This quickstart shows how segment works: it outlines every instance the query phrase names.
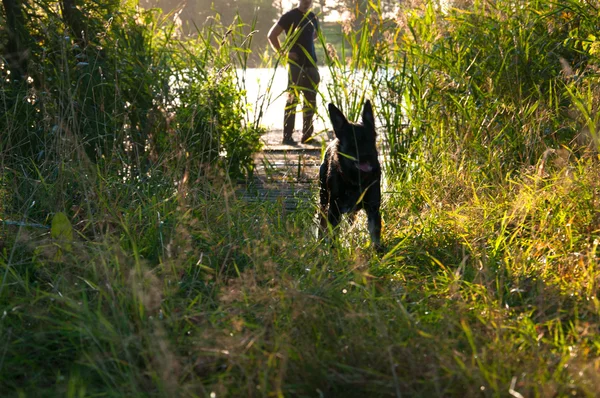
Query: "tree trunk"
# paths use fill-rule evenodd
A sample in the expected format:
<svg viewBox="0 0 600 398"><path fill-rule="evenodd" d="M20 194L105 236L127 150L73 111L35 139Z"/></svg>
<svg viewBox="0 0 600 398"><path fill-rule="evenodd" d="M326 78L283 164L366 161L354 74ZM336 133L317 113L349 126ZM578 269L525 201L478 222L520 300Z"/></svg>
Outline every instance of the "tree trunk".
<svg viewBox="0 0 600 398"><path fill-rule="evenodd" d="M86 26L84 22L82 14L78 8L76 7L75 0L62 0L61 3L63 20L66 26L71 30L79 44L83 45L86 39L86 35L87 31Z"/></svg>
<svg viewBox="0 0 600 398"><path fill-rule="evenodd" d="M27 73L27 61L29 56L29 52L25 42L28 35L25 25L25 20L23 12L23 5L20 0L2 0L5 11L7 26L8 40L4 55L13 79L20 79Z"/></svg>

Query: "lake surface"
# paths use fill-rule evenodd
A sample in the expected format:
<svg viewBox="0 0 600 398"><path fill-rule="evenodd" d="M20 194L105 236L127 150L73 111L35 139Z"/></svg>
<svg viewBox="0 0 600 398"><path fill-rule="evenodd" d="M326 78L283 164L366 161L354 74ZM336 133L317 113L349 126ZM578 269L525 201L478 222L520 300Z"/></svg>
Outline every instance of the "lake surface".
<svg viewBox="0 0 600 398"><path fill-rule="evenodd" d="M248 118L250 122L256 119L256 113L262 111L262 116L260 124L270 129L282 129L283 125L283 116L285 107L286 95L285 91L288 83L288 74L287 69L281 68L252 68L245 71L245 80L246 96L248 103L253 108L249 111ZM317 132L327 128L326 120L328 119L326 106L329 100L325 88L327 83L332 81L330 75L328 68L319 68L321 79L319 86L319 94L317 100L317 115L315 115L314 125ZM301 131L302 125L301 104L297 107L299 113L296 118L296 129ZM238 69L238 76L242 77L243 71ZM301 96L301 103L303 99Z"/></svg>
<svg viewBox="0 0 600 398"><path fill-rule="evenodd" d="M381 99L391 92L385 86L381 89L381 84L375 84L379 89L378 95L373 95L373 82L390 81L399 79L398 70L378 70L376 76L368 76L363 70L335 70L336 81L333 81L330 69L326 67L319 67L321 80L318 87L317 104L317 110L314 120L315 132L332 131L328 115L327 104L331 102L338 106L351 121L359 122L358 118L350 118L346 104L359 104L363 96L371 100L375 109L376 127L382 127L381 119L377 117L382 100L388 106L393 100L389 98ZM249 124L253 124L259 119L258 124L270 130L283 130L283 117L287 95L288 73L287 68L278 68L260 68L236 69L238 80L238 88L246 90L246 102L245 119ZM303 95L297 108L295 131L302 131L302 109ZM173 77L170 83L172 87L176 88L183 83ZM345 103L335 100L331 101L332 97L342 99Z"/></svg>

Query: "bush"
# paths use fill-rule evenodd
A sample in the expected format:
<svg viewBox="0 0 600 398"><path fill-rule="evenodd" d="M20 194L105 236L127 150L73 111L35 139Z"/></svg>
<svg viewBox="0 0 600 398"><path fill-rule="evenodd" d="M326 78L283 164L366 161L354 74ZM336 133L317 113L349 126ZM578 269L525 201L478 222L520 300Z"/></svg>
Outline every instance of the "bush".
<svg viewBox="0 0 600 398"><path fill-rule="evenodd" d="M401 6L394 24L377 17L377 9L373 4L371 24L351 36L360 38L352 49L358 53L378 31L377 49L373 55L366 50L359 53L371 59L360 61L373 70L375 64L384 71L386 79L375 78L370 82L384 109L381 113L390 143L390 168L406 175L414 174L416 165L440 167L441 163L459 165L469 158L487 175L496 178L504 172L517 170L524 164L535 164L547 148L570 144L586 122L573 120L573 106L579 101L571 96L568 87L572 82L593 79L597 73L598 49L596 12L598 4L573 0L558 4L544 0L524 3L510 1L484 2L460 2L461 6L451 7L444 10L433 1ZM584 96L579 99L587 104L590 100ZM390 111L389 105L395 105L395 110Z"/></svg>
<svg viewBox="0 0 600 398"><path fill-rule="evenodd" d="M109 1L100 1L78 7L77 26L86 28L84 34L67 33L73 20L48 12L39 12L26 26L31 37L39 38L38 44L30 48L27 79L12 79L7 64L3 67L1 103L4 108L0 128L3 132L2 155L20 164L25 157L37 165L49 165L76 158L80 147L91 162L107 165L113 170L126 167L136 174L145 175L152 164L165 160L170 168L179 163L170 161L180 156L183 147L191 157L217 163L235 177L252 173L252 154L259 149L259 130L246 128L243 124L243 97L237 88L232 71L219 72L224 65L232 62L230 52L214 50L210 37L218 31L227 30L217 24L200 31L197 39L180 38L176 26L156 10L141 10L126 4L119 8ZM181 81L180 77L193 71L198 80ZM207 150L215 152L217 156L194 153ZM190 118L189 110L200 105L200 109ZM173 84L189 84L182 90L177 90ZM218 154L226 154L226 159L222 163Z"/></svg>

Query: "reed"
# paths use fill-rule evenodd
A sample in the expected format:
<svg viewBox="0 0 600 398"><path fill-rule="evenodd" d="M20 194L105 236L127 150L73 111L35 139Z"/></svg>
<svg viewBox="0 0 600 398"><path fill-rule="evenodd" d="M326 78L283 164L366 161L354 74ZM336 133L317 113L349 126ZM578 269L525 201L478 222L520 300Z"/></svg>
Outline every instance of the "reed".
<svg viewBox="0 0 600 398"><path fill-rule="evenodd" d="M568 0L558 3L542 0L524 3L503 1L466 3L447 8L428 2L403 6L394 18L383 13L378 2L371 2L362 27L346 31L336 53L324 58L335 83L323 88L323 99L332 98L354 118L367 95L375 101L386 156L383 212L385 253L378 255L370 248L360 217L331 247L313 236L315 203L303 203L292 214L276 203L248 203L236 198L234 181L252 174L251 156L259 149L260 119L244 122L245 102L235 68L246 66L252 23L213 20L192 39L179 37L168 15L125 8L109 23L93 12L105 35L84 47L64 38L61 20L47 10L35 15L48 42L32 51L34 81L13 81L6 68L1 68L0 165L0 389L8 396L469 396L597 396L599 392L598 249L600 226L597 212L600 171L597 163L598 93L597 1ZM318 42L325 48L329 38L321 35Z"/></svg>

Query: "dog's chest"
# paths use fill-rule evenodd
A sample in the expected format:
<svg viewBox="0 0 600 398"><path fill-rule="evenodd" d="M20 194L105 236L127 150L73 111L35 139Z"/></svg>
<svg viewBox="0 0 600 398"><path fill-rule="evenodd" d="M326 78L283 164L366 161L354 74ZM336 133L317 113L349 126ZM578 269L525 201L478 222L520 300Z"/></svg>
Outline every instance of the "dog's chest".
<svg viewBox="0 0 600 398"><path fill-rule="evenodd" d="M347 189L340 193L342 194L337 198L337 204L339 209L341 213L347 213L352 211L357 208L362 208L361 203L359 203L360 193L356 190L352 189L352 190Z"/></svg>
<svg viewBox="0 0 600 398"><path fill-rule="evenodd" d="M332 198L336 203L341 213L346 213L361 209L364 207L365 203L370 200L369 189L374 189L374 185L378 183L377 179L369 178L364 180L365 184L356 185L347 183L348 182L342 183L337 198Z"/></svg>

